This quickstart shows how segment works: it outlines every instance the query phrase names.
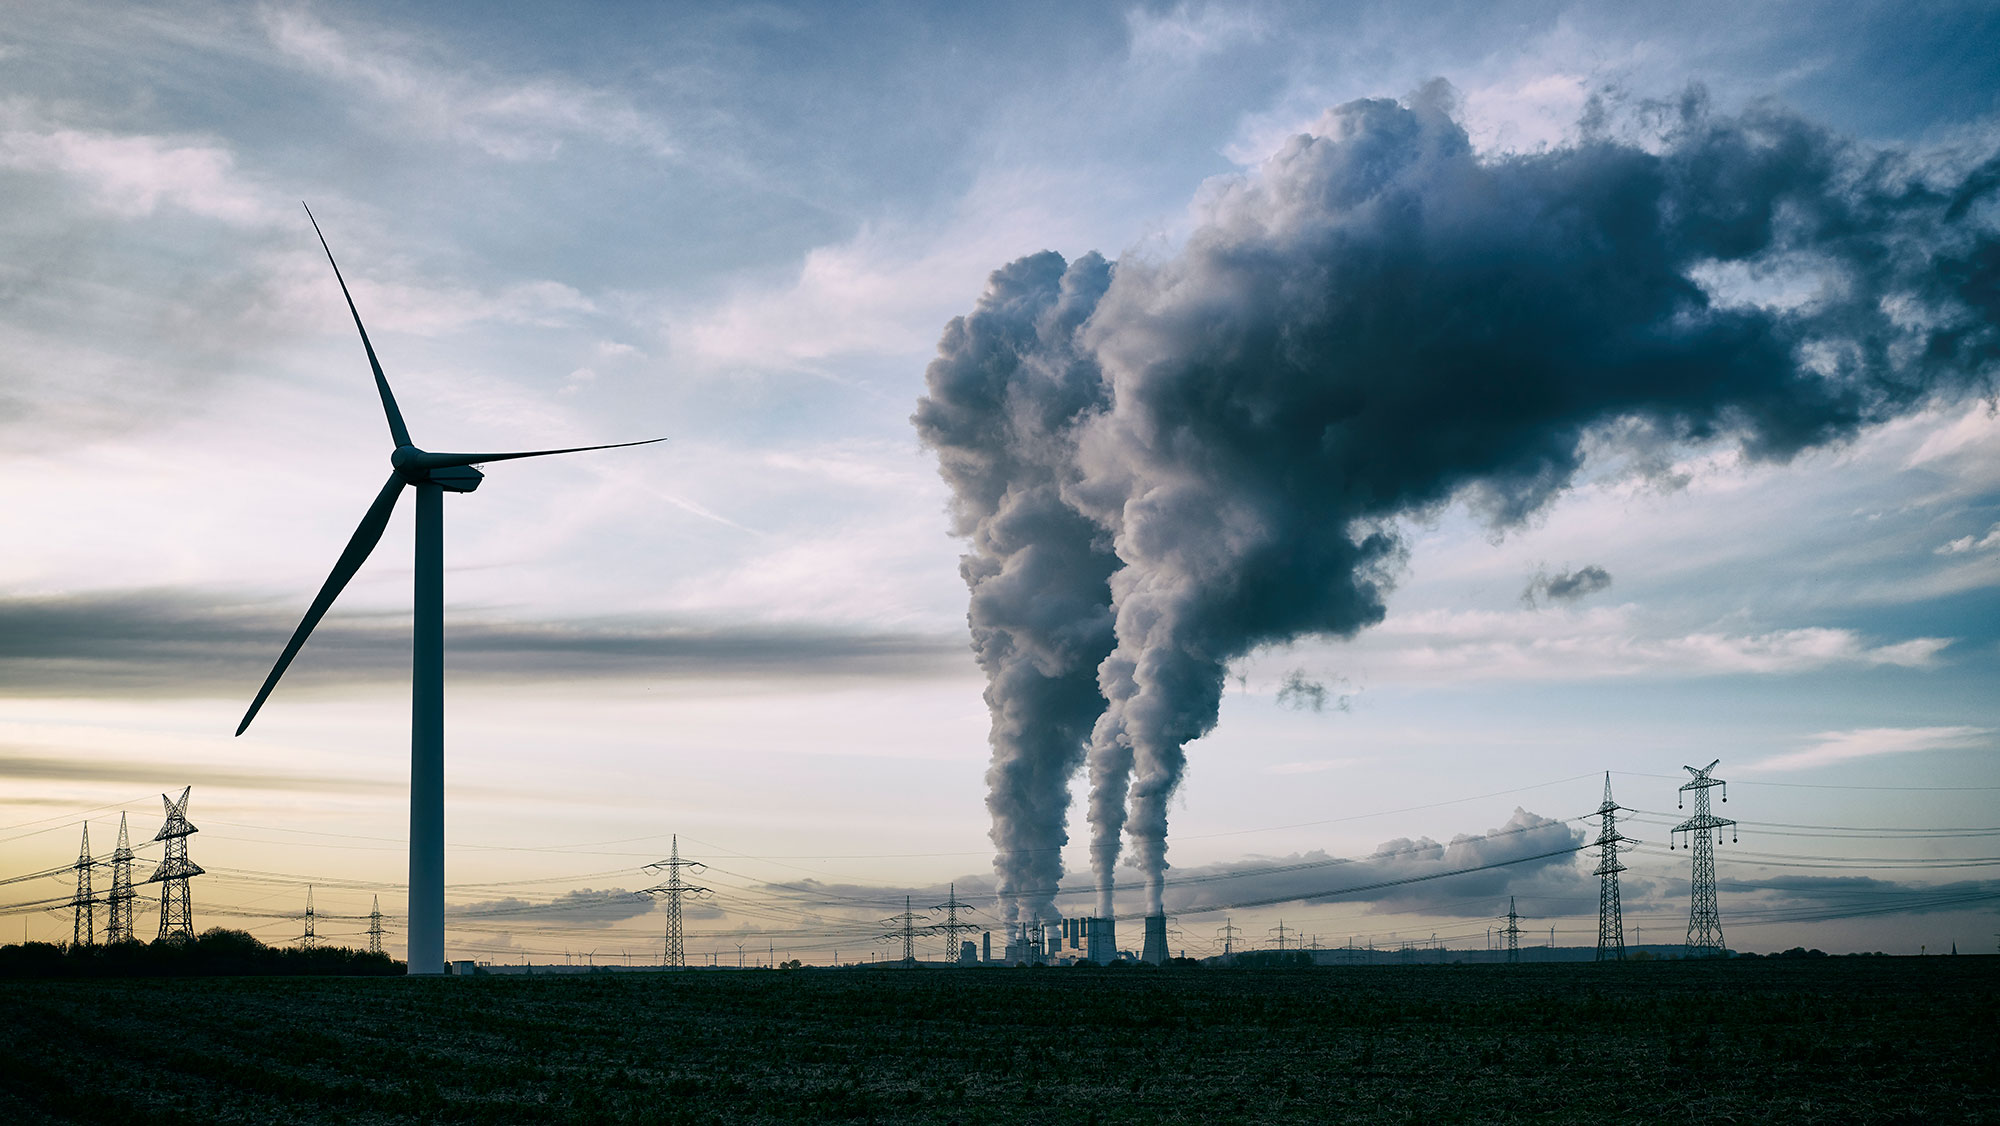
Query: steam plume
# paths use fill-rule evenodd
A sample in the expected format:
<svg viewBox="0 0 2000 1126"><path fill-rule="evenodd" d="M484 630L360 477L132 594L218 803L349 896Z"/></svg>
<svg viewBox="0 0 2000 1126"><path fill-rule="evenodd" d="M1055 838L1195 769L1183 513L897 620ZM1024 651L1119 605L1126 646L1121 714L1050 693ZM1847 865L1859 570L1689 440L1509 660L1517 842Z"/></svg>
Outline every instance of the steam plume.
<svg viewBox="0 0 2000 1126"><path fill-rule="evenodd" d="M1214 727L1228 665L1255 649L1309 635L1347 637L1377 622L1402 552L1395 521L1460 499L1501 530L1539 511L1573 482L1589 447L1627 453L1642 467L1676 444L1733 445L1749 458L1780 461L1941 396L1992 392L2000 347L2000 241L1993 226L2000 157L1955 174L1900 153L1866 150L1773 107L1717 116L1692 89L1646 138L1615 140L1594 111L1578 143L1536 154L1481 158L1454 117L1450 87L1436 81L1406 101L1364 100L1334 108L1250 175L1211 184L1201 224L1175 257L1119 262L1114 276L1093 254L1066 270L1046 252L1002 269L975 314L949 327L917 420L954 489L958 531L974 540L966 565L975 641L992 679L995 841L1061 839L1060 825L1018 823L1064 813L1052 779L1075 768L1077 721L1091 714L1093 861L1105 899L1122 828L1148 884L1147 912L1161 910L1168 804L1182 777L1186 744ZM1016 700L1017 646L1042 652L1040 629L1089 622L1026 682L1036 691L1063 686L1062 722L1029 733L1042 702ZM1107 588L1111 647L1096 666L1102 712L1075 693L1080 663L1103 648ZM1006 502L1032 496L1036 517L999 534ZM964 411L969 425L943 432L928 417ZM1046 552L1065 564L1034 569L1013 561ZM1782 283L1792 300L1750 301ZM989 584L1007 576L1004 615Z"/></svg>
<svg viewBox="0 0 2000 1126"><path fill-rule="evenodd" d="M1108 578L1118 563L1100 529L1061 499L1061 485L1074 476L1071 434L1082 415L1100 404L1103 384L1094 359L1076 345L1077 329L1110 283L1110 265L1094 254L1067 265L1059 255L1043 252L997 270L975 312L951 322L927 375L930 391L912 420L939 457L942 474L953 489L953 531L971 541L960 570L970 590L968 617L976 655L988 678L992 757L987 777L998 892L1009 927L1057 917L1052 901L1061 876L1070 779L1083 761L1085 740L1104 705L1096 684L1097 668L1112 648Z"/></svg>

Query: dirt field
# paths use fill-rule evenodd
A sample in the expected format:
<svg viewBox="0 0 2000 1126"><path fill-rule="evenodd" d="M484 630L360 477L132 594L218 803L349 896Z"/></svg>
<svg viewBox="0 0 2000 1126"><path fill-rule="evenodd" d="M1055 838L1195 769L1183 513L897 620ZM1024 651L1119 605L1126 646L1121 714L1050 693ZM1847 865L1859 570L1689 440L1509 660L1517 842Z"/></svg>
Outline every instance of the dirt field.
<svg viewBox="0 0 2000 1126"><path fill-rule="evenodd" d="M2000 1122L2000 957L1625 964L1621 965L1425 966L1252 971L1207 969L772 971L450 979L228 978L0 982L0 1122L909 1122L913 1123L1408 1122Z"/></svg>

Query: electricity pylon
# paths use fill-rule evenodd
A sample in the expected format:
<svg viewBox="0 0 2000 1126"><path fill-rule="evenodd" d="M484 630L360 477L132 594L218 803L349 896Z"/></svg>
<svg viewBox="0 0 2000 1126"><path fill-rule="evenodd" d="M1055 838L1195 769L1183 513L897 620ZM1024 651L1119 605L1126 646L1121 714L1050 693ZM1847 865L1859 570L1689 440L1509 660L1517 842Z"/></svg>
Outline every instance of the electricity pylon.
<svg viewBox="0 0 2000 1126"><path fill-rule="evenodd" d="M1508 918L1508 925L1503 933L1506 938L1506 961L1511 964L1519 962L1519 941L1520 929L1518 925L1519 919L1516 909L1515 896L1510 896Z"/></svg>
<svg viewBox="0 0 2000 1126"><path fill-rule="evenodd" d="M883 921L897 929L884 934L883 939L892 941L900 938L903 949L902 963L903 968L912 969L917 968L918 964L915 953L915 938L917 931L916 925L923 917L913 912L910 906L910 897L906 896L906 911Z"/></svg>
<svg viewBox="0 0 2000 1126"><path fill-rule="evenodd" d="M370 923L367 933L369 942L368 953L379 955L384 953L382 943L383 936L382 917L379 905L379 895L374 897L371 913L369 919Z"/></svg>
<svg viewBox="0 0 2000 1126"><path fill-rule="evenodd" d="M1600 877L1599 929L1596 961L1625 960L1625 951L1622 929L1622 911L1618 873L1626 870L1618 858L1620 852L1639 843L1620 834L1616 827L1616 814L1621 808L1613 800L1608 770L1605 776L1604 797L1597 815L1601 820L1601 830L1595 846L1599 852L1600 863L1593 873Z"/></svg>
<svg viewBox="0 0 2000 1126"><path fill-rule="evenodd" d="M1217 930L1223 944L1223 962L1225 966L1231 964L1234 939L1240 929L1233 927L1233 919L1226 917L1224 927Z"/></svg>
<svg viewBox="0 0 2000 1126"><path fill-rule="evenodd" d="M972 911L973 905L956 900L955 883L949 884L947 903L933 906L930 910L934 912L941 910L946 912L946 922L929 927L930 933L942 933L946 939L948 963L957 964L961 959L960 943L956 935L961 931L976 931L980 929L979 925L971 922L959 922L957 912L961 907Z"/></svg>
<svg viewBox="0 0 2000 1126"><path fill-rule="evenodd" d="M95 865L89 845L87 820L83 825L82 839L79 856L73 867L76 873L76 889L72 902L75 912L73 926L72 947L95 946L94 905L100 901L94 896L92 886L92 870Z"/></svg>
<svg viewBox="0 0 2000 1126"><path fill-rule="evenodd" d="M1713 848L1721 827L1732 827L1732 843L1735 839L1735 821L1711 815L1710 788L1723 787L1722 800L1726 802L1726 783L1709 773L1719 764L1719 758L1703 768L1683 767L1694 777L1680 788L1682 808L1688 791L1695 791L1695 815L1674 827L1670 834L1670 850L1673 846L1672 833L1682 833L1692 849L1692 892L1690 920L1686 940L1686 957L1720 957L1726 954L1718 907Z"/></svg>
<svg viewBox="0 0 2000 1126"><path fill-rule="evenodd" d="M663 957L664 967L670 969L685 969L682 905L684 897L692 896L697 898L710 894L710 889L689 884L682 879L682 871L697 872L705 868L705 863L679 858L677 834L673 834L670 858L646 865L649 870L665 870L668 875L664 884L643 890L648 894L665 895L667 904L667 915Z"/></svg>
<svg viewBox="0 0 2000 1126"><path fill-rule="evenodd" d="M304 918L304 931L299 941L301 946L308 949L316 946L318 941L315 925L316 920L312 884L308 885L307 903Z"/></svg>
<svg viewBox="0 0 2000 1126"><path fill-rule="evenodd" d="M192 941L194 935L188 880L205 872L188 858L186 837L198 831L187 819L186 813L191 785L177 801L161 795L166 811L166 820L154 839L165 842L165 856L148 881L162 883L162 898L159 939L175 938Z"/></svg>
<svg viewBox="0 0 2000 1126"><path fill-rule="evenodd" d="M1278 950L1282 953L1286 948L1286 937L1291 929L1286 927L1281 918L1279 925L1269 930L1276 933L1278 941Z"/></svg>
<svg viewBox="0 0 2000 1126"><path fill-rule="evenodd" d="M107 942L111 944L136 941L133 918L135 893L132 886L132 864L135 856L129 845L126 815L122 811L117 845L112 858L113 883L108 898Z"/></svg>

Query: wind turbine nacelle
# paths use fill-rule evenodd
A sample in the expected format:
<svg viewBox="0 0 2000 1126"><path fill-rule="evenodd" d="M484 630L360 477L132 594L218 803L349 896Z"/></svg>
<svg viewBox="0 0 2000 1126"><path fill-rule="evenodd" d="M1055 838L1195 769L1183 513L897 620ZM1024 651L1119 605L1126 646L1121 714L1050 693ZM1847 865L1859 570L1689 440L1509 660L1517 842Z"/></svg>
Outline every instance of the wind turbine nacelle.
<svg viewBox="0 0 2000 1126"><path fill-rule="evenodd" d="M474 491L483 479L483 473L472 466L450 466L425 471L426 483L438 486L447 491L466 493Z"/></svg>

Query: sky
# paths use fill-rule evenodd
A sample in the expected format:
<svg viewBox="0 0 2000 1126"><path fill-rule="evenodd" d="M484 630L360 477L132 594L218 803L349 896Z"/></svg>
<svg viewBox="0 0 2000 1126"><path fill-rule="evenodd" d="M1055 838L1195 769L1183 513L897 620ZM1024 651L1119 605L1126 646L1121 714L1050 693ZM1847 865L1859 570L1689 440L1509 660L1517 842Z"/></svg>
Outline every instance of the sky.
<svg viewBox="0 0 2000 1126"><path fill-rule="evenodd" d="M358 340L301 202L317 215L420 446L505 450L669 438L652 446L489 467L480 491L447 499L447 953L495 960L656 957L663 915L641 890L676 835L713 894L688 910L689 957L880 958L884 916L959 894L996 928L986 681L972 651L950 488L912 419L951 321L975 313L996 269L1040 251L1119 262L1119 279L1175 276L1240 201L1281 180L1271 159L1359 98L1443 108L1481 169L1553 167L1608 112L1630 143L1697 88L1716 117L1777 113L1936 183L1963 180L2000 146L2000 88L1982 46L2000 36L1996 4L1583 4L787 5L27 4L0 26L0 866L0 940L63 939L79 827L107 854L122 810L149 843L165 792L192 785L195 919L291 942L311 883L324 934L354 943L377 896L397 945L406 825L410 517L403 512L243 738L234 725L379 485L389 446ZM1608 772L1625 816L1627 942L1678 943L1688 925L1688 854L1666 849L1685 770L1718 758L1738 831L1718 849L1724 934L1740 950L1991 950L2000 818L2000 433L1988 356L1849 429L1774 455L1715 434L1676 434L1641 451L1599 426L1574 471L1517 518L1497 522L1476 481L1377 519L1393 540L1378 623L1247 643L1165 809L1172 947L1209 954L1226 922L1258 944L1280 923L1327 943L1428 941L1481 950L1512 895L1530 933L1593 944L1597 885L1584 844ZM1692 276L1717 307L1790 311L1827 300L1785 269L1723 265ZM1093 909L1085 778L1072 779L1060 911ZM1520 858L1555 855L1389 889L1338 891ZM1116 912L1141 911L1140 873L1124 866ZM1964 221L1991 233L1992 194Z"/></svg>

